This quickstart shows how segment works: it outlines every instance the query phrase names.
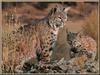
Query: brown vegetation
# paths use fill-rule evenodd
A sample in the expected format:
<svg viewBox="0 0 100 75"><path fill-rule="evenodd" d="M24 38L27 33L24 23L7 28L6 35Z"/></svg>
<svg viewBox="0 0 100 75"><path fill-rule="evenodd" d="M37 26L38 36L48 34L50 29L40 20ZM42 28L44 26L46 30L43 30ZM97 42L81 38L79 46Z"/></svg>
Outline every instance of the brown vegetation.
<svg viewBox="0 0 100 75"><path fill-rule="evenodd" d="M96 41L98 45L98 33L99 35L98 31L99 33L98 29L99 30L98 17L98 10L96 9L94 10L93 10L89 16L89 17L86 18L86 23L83 27L83 29L84 33L85 33L90 36L95 40L96 40ZM98 50L97 53L98 55Z"/></svg>

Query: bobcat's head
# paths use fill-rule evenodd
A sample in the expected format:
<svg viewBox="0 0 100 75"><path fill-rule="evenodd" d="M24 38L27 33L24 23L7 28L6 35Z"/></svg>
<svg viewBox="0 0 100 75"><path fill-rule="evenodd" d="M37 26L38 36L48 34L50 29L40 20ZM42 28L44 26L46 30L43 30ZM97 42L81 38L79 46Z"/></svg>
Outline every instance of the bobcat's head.
<svg viewBox="0 0 100 75"><path fill-rule="evenodd" d="M67 38L68 44L72 46L73 48L73 43L76 38L77 34L78 33L68 32L67 34Z"/></svg>
<svg viewBox="0 0 100 75"><path fill-rule="evenodd" d="M82 45L80 39L82 37L83 33L81 32L75 32L77 33L73 32L67 32L67 41L70 46L71 46L71 50L74 52L77 52L83 49L81 46Z"/></svg>
<svg viewBox="0 0 100 75"><path fill-rule="evenodd" d="M64 25L64 23L67 19L67 13L70 8L71 7L64 8L66 7L61 6L57 6L54 8L52 8L49 14L49 24L52 28L56 29L57 28L63 27Z"/></svg>

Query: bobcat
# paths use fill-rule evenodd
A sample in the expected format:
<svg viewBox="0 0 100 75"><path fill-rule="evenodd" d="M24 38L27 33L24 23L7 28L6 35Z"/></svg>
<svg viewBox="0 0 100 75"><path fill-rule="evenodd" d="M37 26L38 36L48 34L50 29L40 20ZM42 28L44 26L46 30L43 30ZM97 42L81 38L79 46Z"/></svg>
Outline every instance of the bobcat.
<svg viewBox="0 0 100 75"><path fill-rule="evenodd" d="M11 72L14 72L15 66L17 65L23 60L34 58L37 58L39 64L43 64L51 62L50 61L54 45L57 40L57 36L58 34L59 28L63 27L65 22L67 19L67 12L70 8L71 7L66 8L62 6L57 6L53 8L52 8L50 12L47 17L44 18L35 22L36 23L33 23L26 25L23 26L9 34L9 37L6 39L3 38L3 49L7 48L9 52L8 56L8 60L9 61L5 62L4 63L5 59L3 56L3 63L7 66L10 67ZM6 55L2 55L4 56Z"/></svg>
<svg viewBox="0 0 100 75"><path fill-rule="evenodd" d="M72 65L76 65L79 66L81 73L85 72L84 71L85 65L87 62L94 62L95 60L97 48L97 44L95 40L91 37L87 35L86 35L82 32L77 33L69 32L67 34L68 39L67 37L67 40L68 42L71 47L70 51L71 49L70 53L71 59L69 61Z"/></svg>
<svg viewBox="0 0 100 75"><path fill-rule="evenodd" d="M89 61L94 61L96 56L97 46L97 44L95 40L91 37L87 35L83 34L83 32L76 33L70 32L69 31L67 35L68 39L67 37L68 42L71 47L71 56L73 59L72 58L73 62L77 63L76 62L78 63L76 64L82 64L86 61L88 60Z"/></svg>

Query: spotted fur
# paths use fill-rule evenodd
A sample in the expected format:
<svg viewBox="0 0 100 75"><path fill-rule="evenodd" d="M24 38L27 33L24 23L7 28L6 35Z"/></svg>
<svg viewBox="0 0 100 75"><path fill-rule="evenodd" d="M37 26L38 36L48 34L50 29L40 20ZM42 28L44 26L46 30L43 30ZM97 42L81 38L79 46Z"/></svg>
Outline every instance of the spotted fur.
<svg viewBox="0 0 100 75"><path fill-rule="evenodd" d="M71 48L70 47L70 51L71 55L70 53L71 59L70 61L69 59L70 64L75 65L81 66L80 67L81 71L85 66L84 66L86 62L90 61L88 62L93 61L91 62L95 61L96 54L97 48L97 44L95 40L91 37L87 35L86 35L82 32L77 33L69 32L68 30L67 37L68 44L69 44Z"/></svg>
<svg viewBox="0 0 100 75"><path fill-rule="evenodd" d="M8 51L9 51L8 55L8 59L7 64L9 67L15 65L13 66L17 65L23 60L35 58L37 58L38 62L44 64L42 63L46 63L50 62L51 57L54 45L57 40L57 37L59 29L60 28L64 26L64 23L67 19L67 11L70 9L68 8L65 9L63 6L57 6L54 8L52 8L48 16L42 19L37 21L34 23L29 24L19 28L18 30L14 31L10 34L8 36L10 37L6 39L6 44L4 43L5 41L4 37L3 40L3 48L4 50L7 46ZM5 61L5 58L3 58L3 61ZM14 69L14 68L15 67L11 68ZM11 50L11 54L10 52Z"/></svg>
<svg viewBox="0 0 100 75"><path fill-rule="evenodd" d="M72 57L76 57L74 56L78 57L83 55L87 55L86 56L88 59L89 61L89 58L94 61L96 56L97 46L97 44L95 40L91 37L87 35L84 35L82 32L76 33L69 32L68 35L68 39L66 40L70 41L68 43L70 44L71 48L71 53Z"/></svg>

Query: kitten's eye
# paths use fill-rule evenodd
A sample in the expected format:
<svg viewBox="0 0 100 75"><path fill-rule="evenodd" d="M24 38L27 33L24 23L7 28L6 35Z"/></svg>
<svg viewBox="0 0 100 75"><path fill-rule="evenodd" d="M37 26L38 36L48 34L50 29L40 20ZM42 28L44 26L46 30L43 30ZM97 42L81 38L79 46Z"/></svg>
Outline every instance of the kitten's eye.
<svg viewBox="0 0 100 75"><path fill-rule="evenodd" d="M61 19L60 15L58 18Z"/></svg>
<svg viewBox="0 0 100 75"><path fill-rule="evenodd" d="M76 41L73 41L73 44L76 44Z"/></svg>

